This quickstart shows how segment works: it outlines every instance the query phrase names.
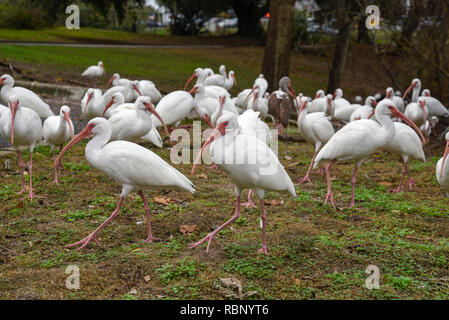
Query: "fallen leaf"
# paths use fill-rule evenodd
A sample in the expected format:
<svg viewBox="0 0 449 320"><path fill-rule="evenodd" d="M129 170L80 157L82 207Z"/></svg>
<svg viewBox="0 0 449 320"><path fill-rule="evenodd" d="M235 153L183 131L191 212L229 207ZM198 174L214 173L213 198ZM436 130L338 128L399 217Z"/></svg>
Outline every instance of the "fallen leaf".
<svg viewBox="0 0 449 320"><path fill-rule="evenodd" d="M180 232L184 234L185 235L189 235L189 236L196 231L197 227L196 225L181 225L180 228Z"/></svg>
<svg viewBox="0 0 449 320"><path fill-rule="evenodd" d="M171 199L167 197L154 197L153 200L153 202L164 205L168 205L170 203Z"/></svg>
<svg viewBox="0 0 449 320"><path fill-rule="evenodd" d="M289 160L289 161L293 159L293 158L289 156L285 156L284 158L285 160Z"/></svg>
<svg viewBox="0 0 449 320"><path fill-rule="evenodd" d="M380 182L379 185L386 186L387 187L392 186L392 183L386 182Z"/></svg>
<svg viewBox="0 0 449 320"><path fill-rule="evenodd" d="M228 278L220 278L220 282L225 286L229 288L237 289L238 291L238 295L241 300L242 296L242 285L240 281L239 280L232 277Z"/></svg>
<svg viewBox="0 0 449 320"><path fill-rule="evenodd" d="M301 281L299 278L295 278L295 285L300 285Z"/></svg>
<svg viewBox="0 0 449 320"><path fill-rule="evenodd" d="M149 282L151 279L152 278L148 275L147 274L144 278L145 282Z"/></svg>
<svg viewBox="0 0 449 320"><path fill-rule="evenodd" d="M34 246L33 245L32 241L29 241L29 242L30 247Z"/></svg>
<svg viewBox="0 0 449 320"><path fill-rule="evenodd" d="M208 178L209 177L205 174L196 174L195 177L202 178L207 180Z"/></svg>
<svg viewBox="0 0 449 320"><path fill-rule="evenodd" d="M279 205L283 205L284 203L284 201L282 200L279 201L279 200L272 199L274 200L264 200L264 203L268 205L279 206Z"/></svg>
<svg viewBox="0 0 449 320"><path fill-rule="evenodd" d="M130 291L130 292L127 293L129 294L136 295L137 294L137 290L134 288L133 287Z"/></svg>

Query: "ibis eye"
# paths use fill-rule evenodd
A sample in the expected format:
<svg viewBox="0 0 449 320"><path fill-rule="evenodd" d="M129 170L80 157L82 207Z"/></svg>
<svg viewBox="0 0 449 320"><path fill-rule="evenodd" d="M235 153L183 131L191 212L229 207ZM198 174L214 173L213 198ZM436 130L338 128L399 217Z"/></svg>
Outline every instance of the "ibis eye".
<svg viewBox="0 0 449 320"><path fill-rule="evenodd" d="M95 126L95 124L90 124L90 128L94 128Z"/></svg>
<svg viewBox="0 0 449 320"><path fill-rule="evenodd" d="M229 122L227 121L225 121L224 124L226 126L228 126Z"/></svg>

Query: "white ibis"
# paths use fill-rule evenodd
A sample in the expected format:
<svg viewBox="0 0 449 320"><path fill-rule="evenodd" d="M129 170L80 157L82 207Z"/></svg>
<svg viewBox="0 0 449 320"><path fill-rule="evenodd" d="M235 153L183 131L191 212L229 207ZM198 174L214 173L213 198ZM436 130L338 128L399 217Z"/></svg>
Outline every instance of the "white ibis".
<svg viewBox="0 0 449 320"><path fill-rule="evenodd" d="M260 112L260 117L262 120L266 120L265 119L268 114L268 101L270 96L269 93L265 92L264 96L259 95L261 94L259 93L263 91L259 88L254 92L254 96L249 100L247 108L256 111Z"/></svg>
<svg viewBox="0 0 449 320"><path fill-rule="evenodd" d="M125 198L131 191L136 190L143 201L146 213L147 230L148 235L145 241L149 243L158 239L152 236L150 216L151 216L149 205L143 191L147 189L153 190L168 189L175 189L188 191L193 193L195 191L193 183L177 170L171 166L157 155L148 149L127 141L118 141L108 142L111 137L111 128L108 120L101 118L93 118L88 124L80 133L71 140L61 152L53 164L55 166L65 153L69 149L78 142L87 137L93 134L93 138L88 142L85 151L86 158L90 165L106 174L122 185L122 191L117 207L109 218L104 222L87 237L77 242L67 245L67 247L74 247L79 246L78 250L82 249L92 240L98 244L97 234L118 215L123 204Z"/></svg>
<svg viewBox="0 0 449 320"><path fill-rule="evenodd" d="M218 119L222 114L227 113L232 113L238 116L239 116L239 113L235 107L230 99L226 99L226 95L223 95L219 97L218 101L210 101L210 103L217 107L216 108L215 110L212 114L210 118L210 119L212 126L215 126Z"/></svg>
<svg viewBox="0 0 449 320"><path fill-rule="evenodd" d="M422 85L421 80L417 78L412 80L411 84L404 93L403 97L404 101L410 91L413 89L412 98L412 100L411 101L416 103L418 100L420 93Z"/></svg>
<svg viewBox="0 0 449 320"><path fill-rule="evenodd" d="M275 123L280 135L283 136L283 130L288 128L290 116L293 110L295 110L294 103L290 98L291 97L296 102L296 95L292 87L290 77L284 76L279 81L280 92L273 92L270 96L268 103L269 113L274 117Z"/></svg>
<svg viewBox="0 0 449 320"><path fill-rule="evenodd" d="M431 118L433 116L438 117L447 117L449 116L449 112L447 108L437 99L431 96L431 93L429 89L424 89L426 90L423 90L422 96L425 99L427 108L429 109L429 114Z"/></svg>
<svg viewBox="0 0 449 320"><path fill-rule="evenodd" d="M42 123L38 114L33 110L22 105L18 97L12 94L9 98L9 106L10 112L3 113L1 123L0 132L4 139L10 141L11 145L16 149L21 176L21 189L19 194L25 192L24 175L24 171L25 165L22 158L21 148L25 147L30 149L29 176L30 176L29 189L29 196L31 200L35 197L32 184L32 177L33 161L32 157L35 144L41 141L42 137Z"/></svg>
<svg viewBox="0 0 449 320"><path fill-rule="evenodd" d="M304 182L312 183L309 176L316 156L322 147L328 142L335 132L331 122L331 117L327 116L324 112L318 112L308 113L307 111L309 103L307 98L303 97L301 100L301 106L298 115L297 123L300 134L305 139L307 143L315 147L314 154L307 172L305 176L299 183L306 183ZM331 110L332 108L332 99L331 101Z"/></svg>
<svg viewBox="0 0 449 320"><path fill-rule="evenodd" d="M104 118L108 119L113 115L118 112L126 110L133 110L134 108L134 103L125 103L125 99L122 93L120 92L115 92L111 97L110 101L108 102L107 103L102 112L100 117L106 117Z"/></svg>
<svg viewBox="0 0 449 320"><path fill-rule="evenodd" d="M430 117L429 109L427 108L426 101L425 97L419 97L417 102L413 102L407 105L405 110L404 115L411 120L419 127L426 123L427 119L431 118Z"/></svg>
<svg viewBox="0 0 449 320"><path fill-rule="evenodd" d="M224 114L217 120L217 125L208 139L204 144L195 161L192 171L193 176L196 166L200 159L203 152L210 143L210 152L212 162L222 168L235 185L236 201L236 208L235 213L232 218L216 229L201 240L191 245L190 248L195 248L206 242L208 242L206 252L208 252L211 242L215 240L215 236L224 228L240 217L240 198L241 194L244 189L253 189L260 199L262 230L262 247L258 252L268 255L268 249L266 235L266 212L264 204L264 196L266 191L272 191L287 192L296 197L295 188L290 178L274 153L265 143L252 136L239 134L239 124L236 116L232 114Z"/></svg>
<svg viewBox="0 0 449 320"><path fill-rule="evenodd" d="M128 85L121 85L112 87L107 90L103 95L104 100L106 101L110 101L114 93L118 92L122 93L125 99L125 102L134 102L136 98L136 91L139 96L142 95L135 81L131 81Z"/></svg>
<svg viewBox="0 0 449 320"><path fill-rule="evenodd" d="M309 113L320 112L325 112L326 114L330 114L330 111L328 103L328 99L326 96L324 91L320 89L321 90L317 90L315 97L310 103L309 107L307 108ZM331 94L331 99L333 99L332 95Z"/></svg>
<svg viewBox="0 0 449 320"><path fill-rule="evenodd" d="M426 139L427 142L428 140L429 142L431 133L433 133L436 135L434 128L439 121L439 118L435 116L431 116L429 120L427 120L425 124L423 124L420 128L421 132L422 132Z"/></svg>
<svg viewBox="0 0 449 320"><path fill-rule="evenodd" d="M386 98L392 100L398 109L400 111L403 113L405 109L405 106L403 98L399 96L396 96L396 95L392 87L388 87L386 90Z"/></svg>
<svg viewBox="0 0 449 320"><path fill-rule="evenodd" d="M219 97L223 95L230 97L226 90L222 93L217 96L208 94L207 89L211 87L210 85L206 87L200 84L201 85L195 85L194 88L189 91L190 94L194 95L195 106L194 106L197 113L199 117L203 119L209 126L210 128L214 128L211 122L210 123L210 118L217 108Z"/></svg>
<svg viewBox="0 0 449 320"><path fill-rule="evenodd" d="M333 98L334 98L334 104L335 110L336 112L338 108L347 106L351 105L348 100L347 100L344 98L343 97L344 94L342 89L340 88L339 88L335 90Z"/></svg>
<svg viewBox="0 0 449 320"><path fill-rule="evenodd" d="M4 85L3 86L0 92L1 97L5 102L5 103L9 101L11 96L16 96L16 98L20 100L21 105L25 106L31 109L37 113L39 117L44 119L50 116L54 115L48 104L43 101L39 96L30 90L22 87L14 87L14 79L9 75L5 74L0 77L0 85Z"/></svg>
<svg viewBox="0 0 449 320"><path fill-rule="evenodd" d="M106 86L107 89L112 83L112 86L119 86L119 85L123 86L127 86L132 81L130 80L125 78L121 78L120 75L121 74L115 73L113 75L108 82Z"/></svg>
<svg viewBox="0 0 449 320"><path fill-rule="evenodd" d="M184 87L184 91L187 90L188 87L190 83L193 79L197 78L197 80L196 85L205 83L204 82L204 81L208 75L207 74L202 68L196 68L193 73L192 75L187 81Z"/></svg>
<svg viewBox="0 0 449 320"><path fill-rule="evenodd" d="M54 150L55 146L59 146L62 151L63 144L67 142L72 138L74 133L73 124L70 118L70 108L64 105L60 108L60 112L58 116L53 116L49 117L44 121L43 128L43 137L46 142L50 145L52 151L53 161L55 160L55 152ZM59 168L63 166L60 162L57 168L54 169L55 176L54 183L58 185L58 179L60 176Z"/></svg>
<svg viewBox="0 0 449 320"><path fill-rule="evenodd" d="M224 65L220 65L220 74L215 74L206 78L202 84L205 86L209 86L212 85L222 87L226 89L226 90L230 90L233 86L233 85L237 83L234 71L231 70L227 76L226 71L226 69Z"/></svg>
<svg viewBox="0 0 449 320"><path fill-rule="evenodd" d="M390 190L393 192L400 192L402 189L404 177L408 172L409 179L406 185L411 189L416 184L412 178L410 173L407 168L408 159L416 159L425 162L426 158L423 149L423 143L420 139L421 136L424 142L424 138L420 130L418 135L409 125L398 122L394 122L395 129L393 137L387 140L386 149L395 154L399 155L403 163L403 169L399 185L396 189Z"/></svg>
<svg viewBox="0 0 449 320"><path fill-rule="evenodd" d="M90 79L94 79L94 87L95 85L95 79L103 76L106 72L102 61L99 61L97 65L95 66L90 66L82 73L82 77L86 79L86 86L88 87L90 86L88 80Z"/></svg>
<svg viewBox="0 0 449 320"><path fill-rule="evenodd" d="M108 119L112 131L110 140L112 141L121 140L135 142L139 141L140 137L144 136L153 128L151 116L153 113L162 123L166 131L167 135L169 135L168 131L161 117L154 108L151 102L151 97L141 96L135 102L134 110L128 110L115 113Z"/></svg>
<svg viewBox="0 0 449 320"><path fill-rule="evenodd" d="M141 80L137 82L137 87L139 90L141 95L150 97L153 103L157 104L162 98L162 94L158 90L153 82L148 80Z"/></svg>
<svg viewBox="0 0 449 320"><path fill-rule="evenodd" d="M370 156L380 148L385 147L388 141L392 139L395 133L395 126L391 116L398 117L413 127L422 136L415 124L397 109L392 101L388 99L383 99L377 106L375 110L375 116L378 121L370 120L360 120L348 123L340 130L336 132L324 147L320 150L315 159L314 168L323 160L330 160L330 162L326 167L327 186L328 186L325 202L329 201L335 207L330 184L330 167L338 161L344 161L355 160L355 167L351 182L352 187L350 208L354 206L354 192L357 172L364 159Z"/></svg>
<svg viewBox="0 0 449 320"><path fill-rule="evenodd" d="M356 109L351 115L349 120L350 122L363 119L369 119L374 113L373 111L375 106L377 105L377 101L375 100L373 96L368 96L365 100L365 104L362 106Z"/></svg>
<svg viewBox="0 0 449 320"><path fill-rule="evenodd" d="M436 177L438 182L445 193L449 198L449 168L448 161L446 161L449 154L449 131L445 136L446 144L446 148L443 157L438 160L436 167Z"/></svg>
<svg viewBox="0 0 449 320"><path fill-rule="evenodd" d="M105 100L100 89L89 88L86 92L81 102L81 108L82 114L84 119L89 120L93 118L101 115L104 109L105 104Z"/></svg>

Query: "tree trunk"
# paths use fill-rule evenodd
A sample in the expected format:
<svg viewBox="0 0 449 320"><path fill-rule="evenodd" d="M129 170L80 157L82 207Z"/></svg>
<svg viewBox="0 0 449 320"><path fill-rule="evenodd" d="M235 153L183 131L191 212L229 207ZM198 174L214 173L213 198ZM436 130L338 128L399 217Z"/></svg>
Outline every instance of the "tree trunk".
<svg viewBox="0 0 449 320"><path fill-rule="evenodd" d="M348 50L350 35L350 31L352 26L352 22L347 15L345 11L345 0L339 0L337 6L338 10L337 15L339 30L336 40L333 57L332 67L329 74L329 79L327 88L327 92L332 93L338 88L340 87L341 83L342 74L345 66Z"/></svg>
<svg viewBox="0 0 449 320"><path fill-rule="evenodd" d="M260 19L266 12L269 9L266 7L259 8L259 0L235 0L232 5L238 19L238 30L237 34L241 36L255 38L258 34L258 24Z"/></svg>
<svg viewBox="0 0 449 320"><path fill-rule="evenodd" d="M288 76L289 74L291 42L293 33L293 26L294 6L295 0L270 0L270 19L268 27L265 51L263 60L262 71L269 84L269 91L277 90L279 86L279 81L282 76Z"/></svg>

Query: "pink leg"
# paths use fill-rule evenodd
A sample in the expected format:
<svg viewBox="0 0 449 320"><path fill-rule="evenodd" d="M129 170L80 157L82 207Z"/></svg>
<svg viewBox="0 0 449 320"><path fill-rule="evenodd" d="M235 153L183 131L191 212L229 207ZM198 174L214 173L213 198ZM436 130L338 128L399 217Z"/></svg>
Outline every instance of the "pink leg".
<svg viewBox="0 0 449 320"><path fill-rule="evenodd" d="M402 190L402 186L404 177L407 172L407 163L403 162L403 169L401 177L399 186L395 189L389 190L392 192L396 193L401 191Z"/></svg>
<svg viewBox="0 0 449 320"><path fill-rule="evenodd" d="M213 165L208 167L208 169L213 170L218 170L218 166L215 164Z"/></svg>
<svg viewBox="0 0 449 320"><path fill-rule="evenodd" d="M411 176L410 171L409 173L409 180L407 184L405 185L408 186L411 190L414 187L416 187L416 185L414 181Z"/></svg>
<svg viewBox="0 0 449 320"><path fill-rule="evenodd" d="M25 187L24 176L24 172L25 164L24 164L21 151L17 150L16 153L18 158L18 162L20 170L21 176L21 189L18 194L21 194L26 191Z"/></svg>
<svg viewBox="0 0 449 320"><path fill-rule="evenodd" d="M334 163L335 165L336 160L332 160L326 167L326 171L327 185L327 193L324 204L326 204L328 200L334 208L335 207L335 203L333 199L331 187L330 182L330 168Z"/></svg>
<svg viewBox="0 0 449 320"><path fill-rule="evenodd" d="M246 208L247 208L251 207L256 208L256 206L253 200L253 196L254 192L251 188L248 192L248 198L246 203L240 204L243 206Z"/></svg>
<svg viewBox="0 0 449 320"><path fill-rule="evenodd" d="M207 235L206 237L199 241L190 245L189 248L191 249L199 246L208 240L208 244L206 249L206 253L208 253L210 247L211 241L217 242L216 241L214 236L228 225L235 221L235 220L239 218L240 214L240 196L236 196L236 209L235 213L232 218L216 229L212 232Z"/></svg>
<svg viewBox="0 0 449 320"><path fill-rule="evenodd" d="M351 200L349 208L354 207L355 203L354 198L355 189L356 179L356 175L360 166L361 165L357 162L354 169L353 175L351 181Z"/></svg>
<svg viewBox="0 0 449 320"><path fill-rule="evenodd" d="M77 242L67 245L65 247L69 248L77 246L81 246L76 250L78 251L82 249L92 240L98 245L101 243L97 240L96 236L99 232L102 229L114 219L119 213L125 197L121 197L117 206L117 207L108 219L105 221L87 237Z"/></svg>
<svg viewBox="0 0 449 320"><path fill-rule="evenodd" d="M307 182L310 184L312 184L312 183L309 176L311 170L314 163L315 157L316 159L317 152L315 151L312 159L307 172L305 177L297 182L301 184Z"/></svg>
<svg viewBox="0 0 449 320"><path fill-rule="evenodd" d="M320 164L319 174L323 176L325 175L325 168L323 168Z"/></svg>
<svg viewBox="0 0 449 320"><path fill-rule="evenodd" d="M152 236L151 225L151 215L150 208L148 204L147 200L143 192L141 191L138 192L138 193L143 201L146 213L147 231L148 234L146 239L145 242L150 243L153 241L158 241L161 240Z"/></svg>
<svg viewBox="0 0 449 320"><path fill-rule="evenodd" d="M55 177L53 181L53 183L58 184L59 184L58 179L58 168L56 167L55 166L54 171ZM52 151L53 163L56 159L54 149L53 147Z"/></svg>
<svg viewBox="0 0 449 320"><path fill-rule="evenodd" d="M262 248L257 252L259 253L263 253L268 256L268 250L266 234L266 210L264 204L264 200L262 199L260 199L261 210L262 230Z"/></svg>
<svg viewBox="0 0 449 320"><path fill-rule="evenodd" d="M29 171L30 181L30 187L29 196L32 201L35 196L33 192L32 181L32 170L33 166L32 161L32 156L33 154L31 150L30 155Z"/></svg>

